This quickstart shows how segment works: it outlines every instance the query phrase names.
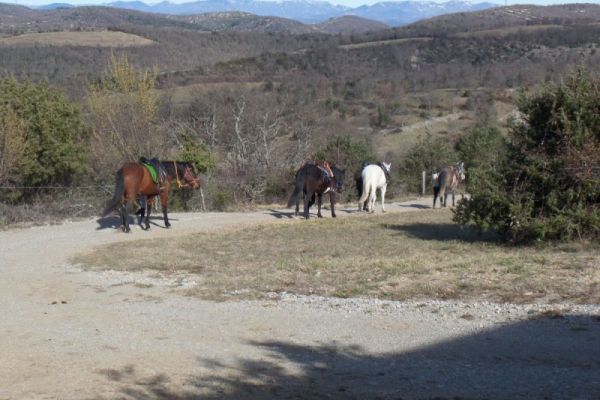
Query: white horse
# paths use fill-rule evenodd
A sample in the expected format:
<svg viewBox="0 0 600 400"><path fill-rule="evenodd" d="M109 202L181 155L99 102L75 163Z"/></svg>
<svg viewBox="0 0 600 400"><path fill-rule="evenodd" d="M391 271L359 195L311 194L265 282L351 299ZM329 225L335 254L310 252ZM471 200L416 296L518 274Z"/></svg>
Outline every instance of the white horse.
<svg viewBox="0 0 600 400"><path fill-rule="evenodd" d="M368 196L367 211L373 213L376 200L376 190L379 189L381 193L381 202L382 212L385 212L385 208L384 199L390 172L391 164L383 162L379 165L372 164L367 166L363 169L361 174L362 180L362 193L359 200L359 211L361 211Z"/></svg>

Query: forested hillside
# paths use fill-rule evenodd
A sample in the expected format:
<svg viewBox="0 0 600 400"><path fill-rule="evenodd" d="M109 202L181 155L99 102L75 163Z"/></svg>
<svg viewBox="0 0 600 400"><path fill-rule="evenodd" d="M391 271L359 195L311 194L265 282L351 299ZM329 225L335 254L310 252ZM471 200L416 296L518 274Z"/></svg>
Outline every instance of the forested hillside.
<svg viewBox="0 0 600 400"><path fill-rule="evenodd" d="M352 18L327 23L336 34L304 32L300 24L237 13L176 18L130 11L94 7L35 12L16 6L3 5L0 20L0 72L7 78L33 85L47 81L53 91L66 92L71 103L81 110L82 134L77 136L86 147L84 176L99 185L110 185L116 164L137 155L193 158L206 175L207 200L212 209L226 209L237 204L281 201L288 195L292 173L303 161L320 155L348 168L350 178L362 159L391 161L396 178L390 192L396 194L418 189L417 172L457 158L455 143L473 128L487 126L506 134L516 116L516 92L531 90L544 82L557 81L581 66L593 71L599 63L600 6L576 5L546 7L516 6L438 17L399 28L352 32ZM6 201L32 201L31 192L2 197ZM422 163L426 148L439 149L439 154ZM409 168L406 160L418 153L422 159ZM67 184L77 186L82 175L73 174ZM351 189L344 199L353 199Z"/></svg>

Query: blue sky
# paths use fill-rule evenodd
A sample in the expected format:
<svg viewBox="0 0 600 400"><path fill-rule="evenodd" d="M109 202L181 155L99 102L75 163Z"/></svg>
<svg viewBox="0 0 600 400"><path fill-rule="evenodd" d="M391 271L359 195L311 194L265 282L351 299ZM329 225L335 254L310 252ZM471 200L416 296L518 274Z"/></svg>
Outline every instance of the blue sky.
<svg viewBox="0 0 600 400"><path fill-rule="evenodd" d="M84 5L108 3L116 0L15 0L0 0L0 2L13 3L29 6L36 5L41 5L53 3L68 3L76 5ZM507 4L532 4L543 5L554 4L577 3L598 3L598 1L590 1L576 0L572 1L566 0L561 1L543 0L535 0L511 1L507 0ZM393 0L327 0L334 4L339 4L354 7L366 4L373 4L382 1L395 1ZM505 0L469 0L472 2L488 2L497 3L503 5ZM184 3L198 0L167 0L173 3ZM148 4L152 4L162 1L160 0L140 0ZM436 2L445 2L449 0L432 0Z"/></svg>

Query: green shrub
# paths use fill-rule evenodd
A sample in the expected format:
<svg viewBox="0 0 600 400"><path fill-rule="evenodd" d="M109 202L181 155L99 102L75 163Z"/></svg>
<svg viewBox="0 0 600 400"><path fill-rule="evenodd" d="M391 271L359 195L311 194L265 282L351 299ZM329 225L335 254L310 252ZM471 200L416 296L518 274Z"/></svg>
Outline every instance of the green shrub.
<svg viewBox="0 0 600 400"><path fill-rule="evenodd" d="M439 138L433 138L429 133L426 136L421 138L408 152L400 164L399 171L400 181L406 185L406 189L410 192L421 192L422 176L422 171L427 171L427 179L430 179L431 172L436 171L445 166L455 163L457 160L457 155L445 139Z"/></svg>
<svg viewBox="0 0 600 400"><path fill-rule="evenodd" d="M525 122L517 125L511 131L511 141L505 159L499 161L497 166L484 166L470 171L469 191L472 197L459 203L454 220L464 224L474 224L483 229L493 229L515 243L529 242L535 240L567 240L579 238L600 238L600 80L591 78L588 73L579 71L561 84L548 84L537 94L521 97L518 103Z"/></svg>
<svg viewBox="0 0 600 400"><path fill-rule="evenodd" d="M81 111L75 104L68 100L64 93L51 87L47 83L36 84L29 82L21 83L12 78L0 79L0 115L4 116L15 113L20 121L23 121L26 139L24 160L19 160L20 168L15 173L19 175L15 180L26 186L59 185L69 185L86 171L86 132L81 121Z"/></svg>

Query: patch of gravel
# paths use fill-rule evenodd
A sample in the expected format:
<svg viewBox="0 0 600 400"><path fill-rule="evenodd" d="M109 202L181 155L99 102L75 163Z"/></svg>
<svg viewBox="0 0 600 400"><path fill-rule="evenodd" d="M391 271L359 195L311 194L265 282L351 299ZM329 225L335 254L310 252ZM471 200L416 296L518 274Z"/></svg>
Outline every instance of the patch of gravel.
<svg viewBox="0 0 600 400"><path fill-rule="evenodd" d="M0 232L0 355L0 399L237 399L295 398L300 399L440 399L461 398L512 399L600 399L600 305L534 304L522 305L430 300L396 301L357 298L345 299L270 292L265 300L235 300L241 293L230 293L232 301L212 302L184 296L202 277L174 272L85 271L69 264L69 258L101 244L164 237L278 221L278 217L263 212L173 215L175 223L172 231L155 227L148 233L135 228L129 236L92 220ZM399 213L431 204L430 198L389 209Z"/></svg>

